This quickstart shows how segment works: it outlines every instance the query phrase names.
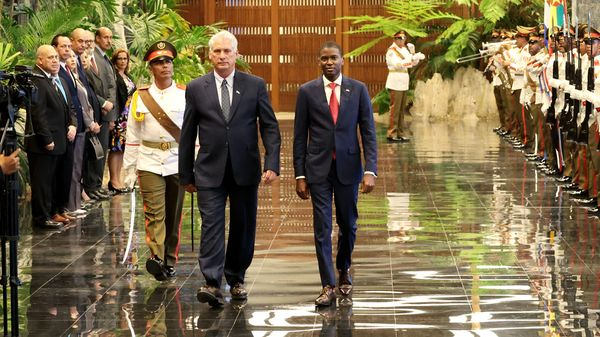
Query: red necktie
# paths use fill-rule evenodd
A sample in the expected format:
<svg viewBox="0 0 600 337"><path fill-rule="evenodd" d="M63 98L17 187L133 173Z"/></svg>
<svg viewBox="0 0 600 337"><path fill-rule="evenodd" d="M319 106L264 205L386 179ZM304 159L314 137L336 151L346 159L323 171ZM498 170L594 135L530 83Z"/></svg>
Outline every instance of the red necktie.
<svg viewBox="0 0 600 337"><path fill-rule="evenodd" d="M98 70L94 57L91 57L90 59L91 63L91 67L94 72L94 73L98 74Z"/></svg>
<svg viewBox="0 0 600 337"><path fill-rule="evenodd" d="M339 103L335 93L336 83L332 82L329 85L332 90L331 96L330 97L329 106L332 117L334 124L334 126L337 122L339 110Z"/></svg>

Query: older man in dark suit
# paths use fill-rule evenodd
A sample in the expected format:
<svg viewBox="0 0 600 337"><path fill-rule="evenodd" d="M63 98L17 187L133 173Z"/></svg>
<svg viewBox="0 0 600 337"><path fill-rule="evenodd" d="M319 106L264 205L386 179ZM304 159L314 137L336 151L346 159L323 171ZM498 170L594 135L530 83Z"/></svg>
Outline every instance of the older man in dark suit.
<svg viewBox="0 0 600 337"><path fill-rule="evenodd" d="M116 113L114 107L116 100L116 82L114 70L111 63L108 59L106 52L112 48L112 34L111 30L105 27L100 27L95 34L95 46L90 55L90 66L86 71L87 78L96 95L98 101L101 107L101 118L99 122L101 127L98 137L104 151L104 158L98 161L92 157L89 164L93 173L91 177L94 181L88 181L84 182L87 190L100 191L102 195L109 192L102 187L104 168L108 153L109 137L110 131L114 126L114 122L116 119Z"/></svg>
<svg viewBox="0 0 600 337"><path fill-rule="evenodd" d="M344 62L340 46L334 42L327 42L321 47L319 62L324 75L301 86L298 93L295 115L293 157L296 180L296 192L303 199L308 199L312 194L314 233L322 290L315 302L316 306L329 306L335 298L336 279L333 267L331 235L332 231L332 199L335 195L336 219L339 227L336 266L339 273L339 288L342 295L350 295L352 288L352 279L350 275L351 258L356 237L357 203L359 185L362 181L361 191L368 194L374 188L377 169L377 144L372 109L367 88L363 83L341 75L341 68ZM364 174L361 159L361 149L357 132L357 127L360 131L365 162Z"/></svg>
<svg viewBox="0 0 600 337"><path fill-rule="evenodd" d="M104 132L101 125L101 121L102 107L94 90L86 75L82 62L87 48L88 35L92 33L80 28L75 28L71 34L72 49L77 56L77 66L79 78L87 91L88 100L94 112L94 121L90 127L90 132L86 133L86 147L84 153L84 161L82 174L84 190L90 198L98 200L107 199L108 195L101 190L101 183L103 175L104 159L98 160L96 158L94 149L89 140L92 134L99 135L100 132ZM104 129L108 128L105 125Z"/></svg>
<svg viewBox="0 0 600 337"><path fill-rule="evenodd" d="M32 102L32 106L28 116L27 130L26 134L31 135L25 139L25 147L27 152L31 177L32 209L33 224L40 227L58 227L69 220L62 215L66 206L69 192L72 166L72 155L68 154L68 143L73 141L76 135L77 123L75 113L67 87L67 83L57 75L60 66L58 53L51 45L43 45L38 48L36 66L33 72L44 77L34 79L34 83L38 89L37 99Z"/></svg>
<svg viewBox="0 0 600 337"><path fill-rule="evenodd" d="M248 296L244 284L245 273L253 258L255 240L258 186L261 180L267 184L271 183L279 174L280 136L278 124L270 104L264 79L235 70L235 65L238 54L236 37L226 31L220 31L209 40L209 56L215 71L189 83L186 93L186 107L180 145L179 160L180 182L189 192L198 191L198 203L202 218L202 232L199 261L201 270L206 280L206 285L200 288L197 294L198 301L217 307L223 303L220 287L224 272L233 299L244 299ZM228 196L230 201L230 223L228 244L225 252L225 207ZM261 171L260 155L258 145L258 132L259 128L265 149L264 171ZM195 139L199 137L200 149L194 162Z"/></svg>

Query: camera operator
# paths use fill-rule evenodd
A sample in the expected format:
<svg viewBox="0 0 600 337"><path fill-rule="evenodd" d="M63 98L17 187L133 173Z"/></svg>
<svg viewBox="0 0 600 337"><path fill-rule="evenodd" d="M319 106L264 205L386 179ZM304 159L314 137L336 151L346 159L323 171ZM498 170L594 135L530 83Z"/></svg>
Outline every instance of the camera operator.
<svg viewBox="0 0 600 337"><path fill-rule="evenodd" d="M58 76L60 64L57 51L51 45L43 45L38 48L36 66L32 72L45 77L32 79L38 89L37 99L33 101L28 116L32 121L26 125L33 130L27 130L27 134L34 135L26 138L25 145L29 161L31 181L31 199L32 215L35 227L56 228L70 221L63 215L68 200L72 170L72 146L67 145L75 140L77 121L76 116L66 82Z"/></svg>
<svg viewBox="0 0 600 337"><path fill-rule="evenodd" d="M19 170L20 164L19 158L20 148L11 153L8 157L0 153L0 172L5 175L9 175L14 173Z"/></svg>

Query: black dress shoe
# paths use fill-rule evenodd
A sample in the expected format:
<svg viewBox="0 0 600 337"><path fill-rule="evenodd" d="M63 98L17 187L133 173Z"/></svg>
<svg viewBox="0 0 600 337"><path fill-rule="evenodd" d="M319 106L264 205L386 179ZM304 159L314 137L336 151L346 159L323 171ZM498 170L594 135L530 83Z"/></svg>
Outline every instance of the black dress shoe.
<svg viewBox="0 0 600 337"><path fill-rule="evenodd" d="M167 280L167 275L165 271L165 269L163 261L159 258L155 256L153 256L146 261L146 268L148 272L154 276L156 280L160 281L164 281Z"/></svg>
<svg viewBox="0 0 600 337"><path fill-rule="evenodd" d="M109 199L109 196L104 194L99 191L93 191L88 193L88 196L93 199L100 201Z"/></svg>
<svg viewBox="0 0 600 337"><path fill-rule="evenodd" d="M555 181L560 182L564 182L564 183L572 181L570 180L572 179L568 176L563 176L556 178Z"/></svg>
<svg viewBox="0 0 600 337"><path fill-rule="evenodd" d="M595 198L575 198L572 200L579 204L585 205L589 205L597 203L597 199Z"/></svg>
<svg viewBox="0 0 600 337"><path fill-rule="evenodd" d="M63 223L51 220L47 220L45 221L40 223L35 226L37 227L47 229L57 229L63 227Z"/></svg>
<svg viewBox="0 0 600 337"><path fill-rule="evenodd" d="M387 137L387 141L391 143L400 143L404 141L400 138L391 137Z"/></svg>
<svg viewBox="0 0 600 337"><path fill-rule="evenodd" d="M232 286L231 285L230 291L233 300L243 300L247 299L248 294L246 289L244 288L243 284L238 282Z"/></svg>
<svg viewBox="0 0 600 337"><path fill-rule="evenodd" d="M570 183L561 187L563 188L561 189L566 190L578 190L579 188L578 184L574 183Z"/></svg>
<svg viewBox="0 0 600 337"><path fill-rule="evenodd" d="M320 294L315 301L315 305L318 306L328 306L332 304L332 301L334 304L335 297L335 293L334 289L336 289L332 286L328 285L324 287L323 288Z"/></svg>
<svg viewBox="0 0 600 337"><path fill-rule="evenodd" d="M168 279L169 278L173 278L175 277L177 273L174 267L172 266L165 266L165 273Z"/></svg>
<svg viewBox="0 0 600 337"><path fill-rule="evenodd" d="M222 294L218 288L210 286L202 286L197 292L197 298L200 303L208 303L212 307L221 307L224 303Z"/></svg>
<svg viewBox="0 0 600 337"><path fill-rule="evenodd" d="M339 275L338 288L339 290L342 295L347 296L351 294L353 288L351 275L350 270L339 270Z"/></svg>
<svg viewBox="0 0 600 337"><path fill-rule="evenodd" d="M587 196L587 190L579 189L575 189L577 190L570 190L566 192L570 195L579 196Z"/></svg>

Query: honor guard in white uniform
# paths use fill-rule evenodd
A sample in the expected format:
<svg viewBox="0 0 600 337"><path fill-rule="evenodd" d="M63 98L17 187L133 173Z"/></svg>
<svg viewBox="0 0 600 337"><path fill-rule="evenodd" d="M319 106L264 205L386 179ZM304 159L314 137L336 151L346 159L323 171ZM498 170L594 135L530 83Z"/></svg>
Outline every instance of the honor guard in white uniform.
<svg viewBox="0 0 600 337"><path fill-rule="evenodd" d="M530 124L533 120L529 118L528 106L523 105L524 102L521 96L522 91L527 85L525 74L526 67L530 57L528 45L529 34L535 31L535 28L529 27L518 26L516 36L515 34L516 44L510 53L510 60L507 61L511 76L513 80L512 85L513 110L512 113L512 122L518 132L514 135L522 142L515 142L515 148L522 148L529 144L531 136L527 134L528 121Z"/></svg>
<svg viewBox="0 0 600 337"><path fill-rule="evenodd" d="M137 176L143 200L146 232L146 242L150 250L151 255L146 263L146 268L157 280L162 281L175 276L175 266L178 257L180 225L184 191L179 184L178 167L178 146L180 130L182 126L185 106L185 87L177 84L173 81L173 59L178 55L173 45L165 41L159 41L150 47L144 58L153 76L153 83L148 87L139 88L133 95L128 121L127 141L124 155L125 185L132 188Z"/></svg>
<svg viewBox="0 0 600 337"><path fill-rule="evenodd" d="M410 132L407 128L404 122L404 115L407 104L407 97L406 93L409 88L409 69L418 64L419 61L425 58L422 53L415 53L413 44L406 43L407 36L404 31L399 31L394 36L394 41L386 53L386 63L389 71L386 83L386 87L390 92L390 116L387 137L388 141L395 142L410 141Z"/></svg>

